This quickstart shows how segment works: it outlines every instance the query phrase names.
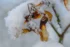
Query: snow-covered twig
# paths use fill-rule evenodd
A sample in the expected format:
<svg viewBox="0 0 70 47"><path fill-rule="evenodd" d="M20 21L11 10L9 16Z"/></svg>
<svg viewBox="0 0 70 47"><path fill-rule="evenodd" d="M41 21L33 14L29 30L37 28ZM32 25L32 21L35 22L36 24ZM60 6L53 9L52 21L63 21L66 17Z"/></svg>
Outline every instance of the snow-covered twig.
<svg viewBox="0 0 70 47"><path fill-rule="evenodd" d="M63 41L64 36L70 26L70 23L64 30L62 34L61 35L62 40L61 38L60 42Z"/></svg>
<svg viewBox="0 0 70 47"><path fill-rule="evenodd" d="M57 34L60 38L59 42L61 43L63 40L65 34L70 26L70 24L65 28L62 34L59 34L57 30L55 28L53 24L51 22L51 25Z"/></svg>
<svg viewBox="0 0 70 47"><path fill-rule="evenodd" d="M54 8L53 4L52 7L52 8L57 18L57 21L61 28L59 16Z"/></svg>

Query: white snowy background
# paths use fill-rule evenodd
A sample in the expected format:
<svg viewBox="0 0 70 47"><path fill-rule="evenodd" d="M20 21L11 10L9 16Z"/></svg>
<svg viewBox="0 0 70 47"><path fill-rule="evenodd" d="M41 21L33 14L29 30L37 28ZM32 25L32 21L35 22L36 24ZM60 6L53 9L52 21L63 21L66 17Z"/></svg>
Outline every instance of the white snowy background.
<svg viewBox="0 0 70 47"><path fill-rule="evenodd" d="M48 30L51 31L53 32L50 32L50 37L52 38L51 42L50 39L48 42L42 43L44 42L39 42L39 36L36 34L32 32L28 33L29 34L24 35L19 38L15 40L10 39L10 37L8 33L8 31L5 25L5 20L3 19L7 16L8 12L9 11L18 5L26 1L24 0L0 0L0 47L32 47L32 45L35 45L33 47L45 47L46 44L46 47L53 47L51 46L56 47L64 47L59 43L57 42L59 38L58 37L54 32L54 31L48 23ZM70 32L69 32L67 33L66 33L63 44L64 46L65 47L70 47ZM68 21L65 15L64 19L65 17L67 21L65 22L68 22L69 18ZM59 7L58 5L57 9ZM64 16L60 17L63 18L63 17ZM60 14L59 11L58 13ZM57 4L58 4L58 3L57 2ZM60 5L60 4L59 3L59 5ZM65 25L66 25L66 24L65 23ZM62 24L62 26L63 26L63 25ZM65 27L65 26L64 25L64 27ZM51 29L52 30L50 30L50 29ZM69 31L69 30L68 29L68 31ZM53 41L52 42L52 40L53 40Z"/></svg>

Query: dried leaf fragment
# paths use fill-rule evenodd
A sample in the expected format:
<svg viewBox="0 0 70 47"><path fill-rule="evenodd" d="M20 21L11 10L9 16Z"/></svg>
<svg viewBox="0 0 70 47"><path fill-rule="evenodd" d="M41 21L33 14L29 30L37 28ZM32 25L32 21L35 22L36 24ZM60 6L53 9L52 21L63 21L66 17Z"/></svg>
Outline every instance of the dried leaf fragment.
<svg viewBox="0 0 70 47"><path fill-rule="evenodd" d="M68 1L69 0L64 0L64 4L66 8L67 7Z"/></svg>
<svg viewBox="0 0 70 47"><path fill-rule="evenodd" d="M47 41L48 39L48 34L46 29L43 30L42 29L40 33L39 31L40 37L40 39L43 41Z"/></svg>
<svg viewBox="0 0 70 47"><path fill-rule="evenodd" d="M22 33L26 34L27 33L31 31L28 29L21 29L24 31Z"/></svg>
<svg viewBox="0 0 70 47"><path fill-rule="evenodd" d="M52 14L48 11L45 10L45 14L49 15L48 16L49 21L53 20L52 19Z"/></svg>
<svg viewBox="0 0 70 47"><path fill-rule="evenodd" d="M64 0L64 4L67 10L70 11L70 0Z"/></svg>

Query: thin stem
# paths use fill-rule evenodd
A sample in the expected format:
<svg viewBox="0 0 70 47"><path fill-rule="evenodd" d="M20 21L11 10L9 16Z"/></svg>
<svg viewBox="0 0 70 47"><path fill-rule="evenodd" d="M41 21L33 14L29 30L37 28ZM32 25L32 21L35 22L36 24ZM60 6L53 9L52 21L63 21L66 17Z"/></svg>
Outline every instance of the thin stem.
<svg viewBox="0 0 70 47"><path fill-rule="evenodd" d="M62 38L60 42L63 40L65 34L70 26L70 23L64 30L64 31L61 35Z"/></svg>
<svg viewBox="0 0 70 47"><path fill-rule="evenodd" d="M60 38L59 42L61 43L63 40L64 36L66 32L70 26L70 24L65 28L62 34L59 34L57 30L55 28L53 24L51 22L51 25L57 34Z"/></svg>
<svg viewBox="0 0 70 47"><path fill-rule="evenodd" d="M28 7L29 14L30 16L31 12L29 5L31 4L28 4Z"/></svg>
<svg viewBox="0 0 70 47"><path fill-rule="evenodd" d="M57 21L61 28L59 16L54 7L53 5L52 8L57 18Z"/></svg>
<svg viewBox="0 0 70 47"><path fill-rule="evenodd" d="M57 34L59 37L60 35L52 23L49 24L53 27L53 28Z"/></svg>
<svg viewBox="0 0 70 47"><path fill-rule="evenodd" d="M63 33L62 34L63 37L64 35L70 26L70 23L65 29Z"/></svg>

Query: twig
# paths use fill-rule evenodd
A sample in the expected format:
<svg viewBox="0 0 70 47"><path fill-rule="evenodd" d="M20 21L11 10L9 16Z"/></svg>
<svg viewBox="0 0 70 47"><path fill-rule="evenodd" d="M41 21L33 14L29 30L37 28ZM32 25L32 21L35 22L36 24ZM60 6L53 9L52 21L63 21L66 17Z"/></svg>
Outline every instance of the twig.
<svg viewBox="0 0 70 47"><path fill-rule="evenodd" d="M57 21L61 28L59 16L54 8L54 6L52 6L52 8L57 18Z"/></svg>
<svg viewBox="0 0 70 47"><path fill-rule="evenodd" d="M70 24L63 30L65 31L61 34L61 38L63 38L59 41L61 42L63 39L66 32L70 26Z"/></svg>
<svg viewBox="0 0 70 47"><path fill-rule="evenodd" d="M30 15L31 13L31 11L29 5L31 4L28 4L28 9Z"/></svg>
<svg viewBox="0 0 70 47"><path fill-rule="evenodd" d="M51 25L57 34L60 38L59 42L61 43L63 40L64 36L66 32L70 26L70 24L65 28L62 34L59 34L57 30L55 28L53 24L51 22Z"/></svg>
<svg viewBox="0 0 70 47"><path fill-rule="evenodd" d="M65 29L63 33L62 34L63 37L64 35L70 26L70 23Z"/></svg>
<svg viewBox="0 0 70 47"><path fill-rule="evenodd" d="M53 28L57 34L59 37L60 35L52 23L49 24L53 27Z"/></svg>

